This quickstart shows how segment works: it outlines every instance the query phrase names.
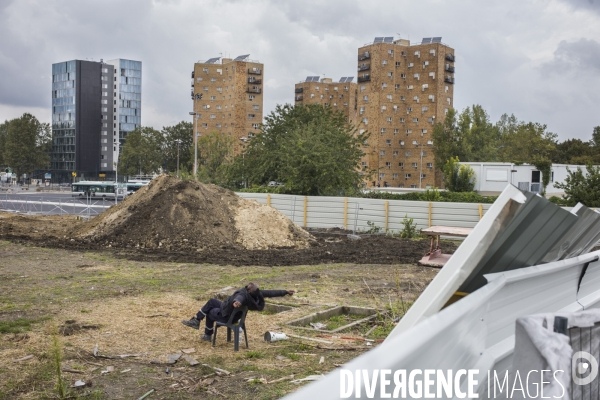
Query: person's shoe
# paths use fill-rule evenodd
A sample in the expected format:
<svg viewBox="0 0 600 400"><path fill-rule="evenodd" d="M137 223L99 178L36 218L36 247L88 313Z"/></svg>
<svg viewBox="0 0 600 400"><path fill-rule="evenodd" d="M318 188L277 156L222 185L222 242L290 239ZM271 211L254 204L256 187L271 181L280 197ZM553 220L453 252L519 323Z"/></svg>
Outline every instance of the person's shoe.
<svg viewBox="0 0 600 400"><path fill-rule="evenodd" d="M212 342L212 335L203 334L201 337L201 340L208 341L208 342Z"/></svg>
<svg viewBox="0 0 600 400"><path fill-rule="evenodd" d="M187 326L197 330L199 330L200 325L200 321L194 317L189 320L182 320L182 323Z"/></svg>

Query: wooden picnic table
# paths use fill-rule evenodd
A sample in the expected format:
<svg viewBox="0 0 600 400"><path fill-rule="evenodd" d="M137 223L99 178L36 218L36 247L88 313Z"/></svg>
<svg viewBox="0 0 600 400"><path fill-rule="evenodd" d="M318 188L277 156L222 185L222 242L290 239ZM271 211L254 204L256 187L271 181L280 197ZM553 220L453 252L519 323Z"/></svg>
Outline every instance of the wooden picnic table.
<svg viewBox="0 0 600 400"><path fill-rule="evenodd" d="M430 250L419 262L420 264L428 266L441 267L447 262L451 255L442 253L440 247L440 236L444 236L467 237L472 232L473 228L442 226L433 226L421 230L421 234L430 236Z"/></svg>

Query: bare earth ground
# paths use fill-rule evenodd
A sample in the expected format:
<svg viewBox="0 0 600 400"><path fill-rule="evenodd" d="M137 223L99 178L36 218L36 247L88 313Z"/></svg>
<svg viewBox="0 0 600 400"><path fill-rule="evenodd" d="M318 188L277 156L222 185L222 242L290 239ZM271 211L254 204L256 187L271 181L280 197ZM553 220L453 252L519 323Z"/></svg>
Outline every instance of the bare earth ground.
<svg viewBox="0 0 600 400"><path fill-rule="evenodd" d="M310 231L315 239L307 248L281 248L249 250L235 244L215 246L207 246L200 249L190 248L186 245L142 248L122 244L118 241L110 242L106 240L97 241L79 237L74 233L86 229L87 226L96 224L96 219L86 222L76 220L74 216L29 216L0 212L0 238L24 244L55 248L101 251L125 258L133 258L137 260L183 262L242 266L246 265L277 266L310 265L326 263L414 264L429 251L429 241L401 239L383 235L364 236L359 241L347 238L348 231L334 230L324 230ZM453 253L457 246L451 242L442 242L443 253ZM127 227L129 231L134 231L134 227ZM143 224L137 231L144 230ZM112 209L108 209L109 217Z"/></svg>
<svg viewBox="0 0 600 400"><path fill-rule="evenodd" d="M51 226L76 224L74 220L41 217L33 221L12 216L0 220L0 260L0 398L13 399L57 398L52 339L57 337L63 350L62 375L68 385L82 379L92 386L71 390L73 397L99 399L136 399L151 389L157 389L148 399L189 399L194 398L271 399L278 398L298 388L289 378L273 383L265 383L293 374L295 379L328 372L371 348L362 341L331 339L333 345L295 339L267 344L262 335L271 330L314 337L316 333L291 329L285 322L337 304L373 307L389 311L390 317L381 317L369 338L385 337L391 327L391 317L401 316L438 271L414 265L415 258L423 255L428 243L380 237L349 243L344 235L316 234L318 243L305 250L242 251L234 248L204 255L186 252L176 254L154 250L119 249L48 235ZM227 286L240 287L250 281L256 282L263 288L295 289L297 295L272 300L296 306L293 310L277 314L250 313L247 320L250 348L234 353L232 344L226 342L224 330L218 333L216 348L199 340L200 333L181 324L180 320L189 318L219 289ZM191 366L181 358L175 365L152 364L151 361L166 362L166 356L194 347L193 357L204 365ZM356 337L365 333L372 326L362 326L346 334ZM99 356L139 355L134 357L116 358L94 357L93 350L97 343ZM211 366L227 370L232 375L216 376ZM274 266L234 267L241 264ZM110 366L115 368L112 372L102 374ZM34 357L21 361L13 362L29 355ZM295 267L275 267L279 264Z"/></svg>

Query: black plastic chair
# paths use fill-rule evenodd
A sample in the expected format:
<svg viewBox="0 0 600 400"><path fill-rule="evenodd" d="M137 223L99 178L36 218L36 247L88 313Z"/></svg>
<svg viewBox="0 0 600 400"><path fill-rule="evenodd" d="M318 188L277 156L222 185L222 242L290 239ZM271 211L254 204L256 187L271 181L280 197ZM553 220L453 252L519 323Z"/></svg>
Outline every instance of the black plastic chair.
<svg viewBox="0 0 600 400"><path fill-rule="evenodd" d="M215 346L218 327L222 326L227 327L227 342L231 342L231 333L233 329L234 335L234 351L239 351L239 334L240 336L239 328L241 327L243 331L245 339L246 347L248 349L248 342L245 323L245 319L248 312L248 307L245 306L234 310L227 323L221 322L216 322L215 324L213 337L212 344L213 348ZM236 315L237 315L241 312L242 313L241 318L237 322L233 322Z"/></svg>

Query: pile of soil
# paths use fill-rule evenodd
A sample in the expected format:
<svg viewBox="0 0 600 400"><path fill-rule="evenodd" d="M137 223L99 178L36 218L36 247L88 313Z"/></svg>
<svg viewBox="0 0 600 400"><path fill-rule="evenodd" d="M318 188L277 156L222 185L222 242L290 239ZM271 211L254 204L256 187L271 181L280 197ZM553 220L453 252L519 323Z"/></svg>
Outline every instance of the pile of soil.
<svg viewBox="0 0 600 400"><path fill-rule="evenodd" d="M98 243L106 246L148 249L159 249L169 251L194 251L201 252L213 249L242 248L249 250L287 248L299 249L308 248L314 240L310 235L282 214L273 208L240 198L232 191L213 185L208 185L193 181L182 181L172 176L162 175L118 205L109 209L96 218L74 229L71 236L77 239Z"/></svg>

